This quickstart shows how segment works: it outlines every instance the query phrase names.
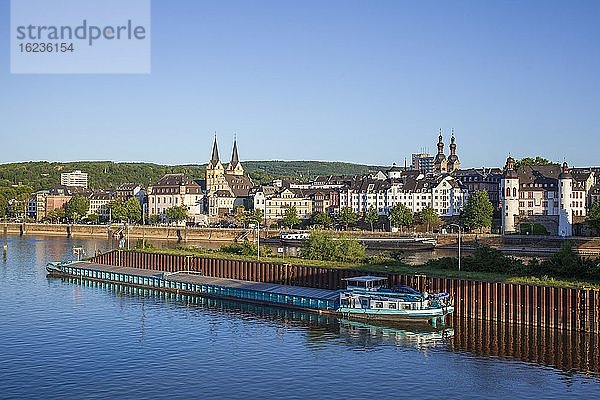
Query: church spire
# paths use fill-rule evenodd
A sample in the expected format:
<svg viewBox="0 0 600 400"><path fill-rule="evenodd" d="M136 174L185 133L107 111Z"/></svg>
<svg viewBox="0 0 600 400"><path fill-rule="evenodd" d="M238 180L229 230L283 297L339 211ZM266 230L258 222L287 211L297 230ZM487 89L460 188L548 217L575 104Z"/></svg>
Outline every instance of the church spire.
<svg viewBox="0 0 600 400"><path fill-rule="evenodd" d="M238 150L237 143L237 139L238 138L234 137L234 141L232 153L231 160L227 167L226 174L235 175L244 175L244 170L239 160Z"/></svg>
<svg viewBox="0 0 600 400"><path fill-rule="evenodd" d="M454 133L454 129L452 128L450 149L451 153L451 155L456 155L456 146Z"/></svg>
<svg viewBox="0 0 600 400"><path fill-rule="evenodd" d="M211 163L214 167L215 164L219 162L219 155L218 151L217 136L215 132L213 148L212 152Z"/></svg>
<svg viewBox="0 0 600 400"><path fill-rule="evenodd" d="M239 158L237 146L237 140L238 139L234 138L234 142L232 154L231 163L233 166L234 168L239 162Z"/></svg>
<svg viewBox="0 0 600 400"><path fill-rule="evenodd" d="M444 143L443 142L442 130L440 127L439 134L437 147L438 149L438 154L443 154Z"/></svg>

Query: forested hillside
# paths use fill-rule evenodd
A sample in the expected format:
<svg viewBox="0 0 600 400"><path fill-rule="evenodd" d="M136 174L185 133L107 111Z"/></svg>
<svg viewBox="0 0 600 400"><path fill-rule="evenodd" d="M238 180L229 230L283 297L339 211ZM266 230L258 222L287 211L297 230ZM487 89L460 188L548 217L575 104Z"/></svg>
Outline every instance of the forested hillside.
<svg viewBox="0 0 600 400"><path fill-rule="evenodd" d="M204 175L204 165L187 165L169 166L147 163L137 163L93 162L84 161L67 163L47 162L29 162L5 164L0 164L0 187L11 187L20 184L30 187L34 191L52 187L60 184L60 173L65 172L71 172L75 170L81 170L89 174L89 184L92 189L113 189L123 183L134 182L146 185L156 181L166 173L185 173L194 178L201 179ZM244 167L257 183L267 182L276 177L284 177L308 179L318 175L345 174L362 174L376 168L364 165L336 162L304 161L248 161L243 163Z"/></svg>

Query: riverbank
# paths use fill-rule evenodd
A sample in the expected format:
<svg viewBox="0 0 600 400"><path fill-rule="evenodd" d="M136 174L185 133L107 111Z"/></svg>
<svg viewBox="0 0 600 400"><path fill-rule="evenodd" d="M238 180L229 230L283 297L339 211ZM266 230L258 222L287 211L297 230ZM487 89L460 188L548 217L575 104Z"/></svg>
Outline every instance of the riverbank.
<svg viewBox="0 0 600 400"><path fill-rule="evenodd" d="M5 223L2 228L7 234L20 235L38 235L57 236L77 238L106 238L123 234L132 240L143 239L169 240L181 243L209 242L224 243L232 243L248 239L254 240L255 231L239 228L204 228L162 225L156 226L132 225L125 230L121 224L113 224L111 227L104 225L53 224L27 223ZM584 256L600 256L600 237L574 237L566 239L560 237L523 235L462 234L461 243L464 250L471 250L480 245L486 245L500 250L512 255L531 255L547 256L558 252L564 242L568 241L577 253ZM347 236L359 239L369 239L372 247L372 240L379 238L386 242L391 239L406 237L397 233L385 232L357 231L332 231L333 236ZM457 249L458 238L456 234L437 234L431 236L437 240L436 248L450 250ZM282 230L265 229L260 231L261 239L278 238ZM376 246L372 250L394 250L387 245L380 248Z"/></svg>

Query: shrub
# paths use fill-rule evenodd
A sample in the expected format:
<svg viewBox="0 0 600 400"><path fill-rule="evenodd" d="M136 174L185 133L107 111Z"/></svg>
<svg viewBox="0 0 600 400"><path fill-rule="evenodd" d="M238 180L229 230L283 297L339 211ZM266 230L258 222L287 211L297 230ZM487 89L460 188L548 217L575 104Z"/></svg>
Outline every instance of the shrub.
<svg viewBox="0 0 600 400"><path fill-rule="evenodd" d="M305 240L302 248L301 255L303 258L316 260L327 261L358 262L364 260L366 254L365 248L357 239L344 237L335 239L328 233L321 231L314 231L307 240Z"/></svg>

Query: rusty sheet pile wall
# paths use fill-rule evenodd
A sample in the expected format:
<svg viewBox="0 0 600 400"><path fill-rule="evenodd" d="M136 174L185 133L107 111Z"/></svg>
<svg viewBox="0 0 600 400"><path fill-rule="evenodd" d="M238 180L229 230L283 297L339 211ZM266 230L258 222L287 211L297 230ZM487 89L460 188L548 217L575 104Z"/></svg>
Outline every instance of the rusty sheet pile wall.
<svg viewBox="0 0 600 400"><path fill-rule="evenodd" d="M578 331L600 333L600 294L599 290L564 288L494 282L486 282L452 278L442 278L390 273L388 277L390 285L405 284L416 288L421 291L437 292L442 291L447 292L454 296L457 317L521 324L532 326L553 328L568 331ZM114 251L93 257L92 262L111 265L171 272L188 270L201 273L206 276L319 288L336 290L343 287L342 278L364 275L366 271L312 267L296 265L220 259L195 256L186 256L128 251Z"/></svg>

